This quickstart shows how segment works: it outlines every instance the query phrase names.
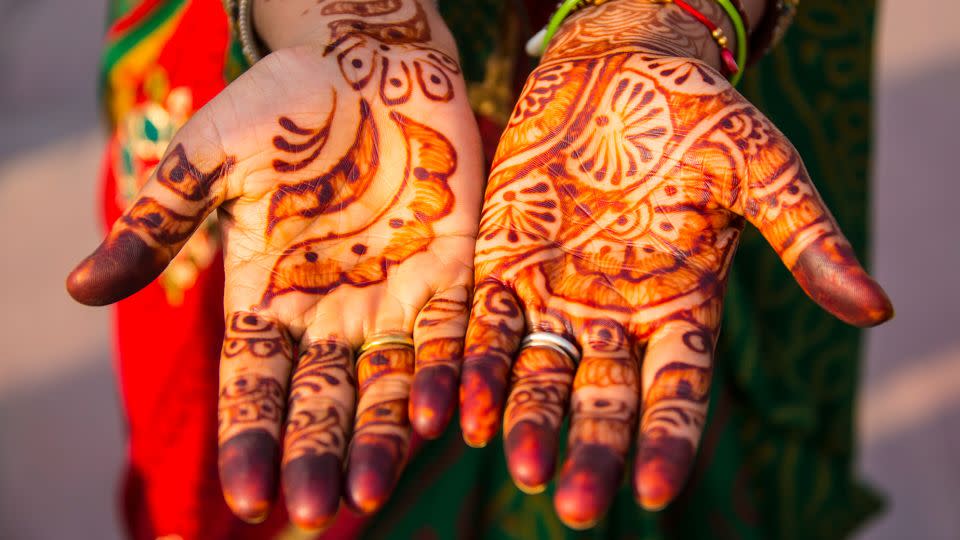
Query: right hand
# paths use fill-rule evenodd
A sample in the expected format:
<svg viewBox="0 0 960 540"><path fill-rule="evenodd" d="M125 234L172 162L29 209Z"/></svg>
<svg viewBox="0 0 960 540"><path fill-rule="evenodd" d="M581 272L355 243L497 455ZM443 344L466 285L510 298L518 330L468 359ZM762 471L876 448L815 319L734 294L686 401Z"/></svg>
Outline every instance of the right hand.
<svg viewBox="0 0 960 540"><path fill-rule="evenodd" d="M202 109L178 132L152 177L103 242L67 279L72 297L87 305L109 305L137 291L158 276L208 214L217 208L224 235L226 333L221 361L219 418L220 474L226 500L236 514L250 521L264 520L275 495L282 419L286 419L282 455L284 489L292 521L312 530L328 525L338 510L342 463L353 430L345 481L345 499L355 509L367 514L379 508L392 490L408 453L412 425L427 438L438 437L453 413L483 178L479 138L452 42L431 2L397 2L374 20L351 3L333 9L323 41L279 50L252 67ZM353 361L359 345L388 334L412 335L418 349L392 345L374 348Z"/></svg>

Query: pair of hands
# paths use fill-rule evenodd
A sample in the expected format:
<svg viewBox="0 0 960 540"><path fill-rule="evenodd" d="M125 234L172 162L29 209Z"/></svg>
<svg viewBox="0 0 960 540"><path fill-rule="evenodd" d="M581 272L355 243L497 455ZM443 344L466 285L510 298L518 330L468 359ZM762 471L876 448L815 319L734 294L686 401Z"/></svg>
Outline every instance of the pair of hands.
<svg viewBox="0 0 960 540"><path fill-rule="evenodd" d="M370 514L383 505L400 475L414 430L425 438L439 437L454 414L459 388L460 424L467 444L483 447L503 425L508 467L519 488L536 493L554 476L562 418L570 413L568 451L557 481L555 504L559 517L571 527L588 527L602 517L619 485L634 437L638 444L632 483L639 503L650 510L665 506L683 486L703 427L726 275L746 219L759 228L809 295L827 310L853 325L875 325L893 314L885 294L860 267L789 142L712 68L694 57L703 51L688 36L703 30L671 18L667 7L616 1L583 12L566 23L525 88L502 138L484 196L480 143L452 42L433 7L413 0L321 3L326 25L321 44L282 48L258 63L202 109L178 133L153 176L99 248L70 274L67 287L77 300L94 306L115 302L154 280L208 214L217 209L224 236L226 333L222 352L219 413L220 471L225 497L235 513L253 522L265 517L274 498L280 462L283 488L292 520L305 528L323 528L335 517L341 494L353 509ZM546 347L518 348L525 332L559 333L582 349L580 364ZM397 334L413 337L415 348L386 344L355 354L362 344ZM653 38L630 34L643 23Z"/></svg>

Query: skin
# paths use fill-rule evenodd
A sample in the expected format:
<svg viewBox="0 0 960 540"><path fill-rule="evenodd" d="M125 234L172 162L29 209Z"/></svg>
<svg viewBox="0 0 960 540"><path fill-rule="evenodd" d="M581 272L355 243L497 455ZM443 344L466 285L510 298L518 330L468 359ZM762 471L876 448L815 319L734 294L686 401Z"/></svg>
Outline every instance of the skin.
<svg viewBox="0 0 960 540"><path fill-rule="evenodd" d="M561 421L570 414L566 456L559 470L553 504L560 519L571 528L590 528L605 514L622 479L630 446L637 444L631 481L638 504L651 511L663 508L680 492L693 462L706 417L713 361L727 276L745 221L759 229L810 297L825 309L850 324L869 327L891 318L894 310L882 289L867 275L815 189L794 147L767 119L730 86L716 68L716 49L703 27L673 6L615 0L571 16L556 36L537 70L531 75L501 141L486 190L476 252L476 292L466 340L460 394L460 422L467 444L485 446L503 424L507 467L521 490L539 492L555 474ZM541 330L566 337L583 352L579 364L546 347L517 350L524 333ZM723 20L713 1L696 4L714 20Z"/></svg>
<svg viewBox="0 0 960 540"><path fill-rule="evenodd" d="M453 413L467 312L482 182L480 143L452 40L431 2L419 0L309 2L309 9L285 13L304 20L288 34L295 41L269 44L274 50L197 113L174 138L151 179L101 245L68 276L67 289L79 302L98 306L121 300L155 279L210 211L217 210L223 232L226 332L220 365L219 468L225 499L237 515L253 523L266 518L281 479L290 518L304 529L325 529L336 515L342 491L347 505L364 514L375 512L388 497L408 456L412 427L428 439L440 435ZM391 333L412 336L416 348L385 344L357 355L360 345Z"/></svg>

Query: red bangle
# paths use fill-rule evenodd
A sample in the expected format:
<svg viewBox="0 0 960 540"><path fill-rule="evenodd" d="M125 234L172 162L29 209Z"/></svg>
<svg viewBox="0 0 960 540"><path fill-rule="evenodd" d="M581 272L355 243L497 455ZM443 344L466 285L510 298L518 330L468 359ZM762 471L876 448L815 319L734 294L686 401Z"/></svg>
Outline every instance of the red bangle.
<svg viewBox="0 0 960 540"><path fill-rule="evenodd" d="M709 31L711 36L720 48L722 63L728 77L738 73L740 69L735 59L735 55L728 46L728 40L722 29L705 15L698 10L687 3L683 0L663 0L664 3L672 3L693 17L706 27Z"/></svg>

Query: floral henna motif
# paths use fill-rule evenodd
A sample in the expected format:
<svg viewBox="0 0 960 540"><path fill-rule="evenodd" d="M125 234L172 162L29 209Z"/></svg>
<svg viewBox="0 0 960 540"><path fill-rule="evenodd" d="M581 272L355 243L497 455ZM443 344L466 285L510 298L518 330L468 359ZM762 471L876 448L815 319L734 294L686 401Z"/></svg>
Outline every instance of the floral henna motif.
<svg viewBox="0 0 960 540"><path fill-rule="evenodd" d="M523 329L558 333L579 343L584 356L574 375L564 357L539 349L523 350L512 367L512 388L504 414L507 463L519 487L539 490L553 472L558 433L569 390L571 422L568 453L558 480L554 504L562 520L573 528L589 527L603 515L618 487L635 430L640 432L633 488L639 501L652 510L667 504L681 489L693 460L706 415L713 355L727 274L745 219L759 228L811 297L832 313L853 324L877 324L892 315L888 299L856 261L789 142L714 70L699 61L664 54L666 49L645 46L628 31L611 32L607 25L637 24L623 10L655 18L675 29L669 13L631 2L612 2L585 12L558 36L540 67L531 75L501 141L487 188L476 254L477 291L468 335L461 387L461 426L471 445L484 445L497 431L512 362Z"/></svg>
<svg viewBox="0 0 960 540"><path fill-rule="evenodd" d="M359 122L353 143L344 156L331 168L322 175L293 183L282 184L272 195L268 212L267 231L268 236L285 220L293 218L311 218L342 211L366 192L374 178L379 164L379 154L377 150L379 142L378 130L371 117L369 104L361 99L359 106ZM321 151L327 138L323 133L328 132L333 113L318 130L304 130L285 117L278 122L283 129L289 133L305 132L309 137L305 142L291 144L282 134L274 137L274 145L279 150L295 154L309 151L308 155L293 163L278 159L273 162L274 170L280 173L288 173L297 171L314 161Z"/></svg>
<svg viewBox="0 0 960 540"><path fill-rule="evenodd" d="M330 47L330 52L336 52L336 58L343 78L356 90L363 90L373 81L377 88L380 100L387 105L393 106L407 103L414 94L414 88L419 89L419 95L433 101L447 102L454 98L453 78L461 73L456 61L448 55L436 49L425 47L416 48L393 46L382 43L374 44L365 36L347 35Z"/></svg>

